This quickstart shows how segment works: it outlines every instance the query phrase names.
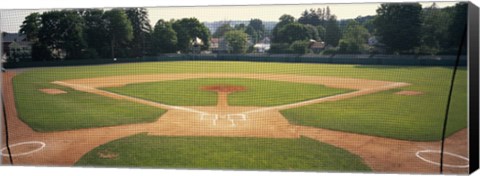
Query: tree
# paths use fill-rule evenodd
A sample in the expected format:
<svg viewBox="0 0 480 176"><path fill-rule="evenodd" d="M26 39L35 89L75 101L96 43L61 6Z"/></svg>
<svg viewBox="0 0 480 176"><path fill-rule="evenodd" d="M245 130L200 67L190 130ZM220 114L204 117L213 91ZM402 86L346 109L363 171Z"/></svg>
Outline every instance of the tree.
<svg viewBox="0 0 480 176"><path fill-rule="evenodd" d="M247 26L247 29L246 27L245 31L248 35L249 36L250 36L253 41L251 42L256 43L260 40L260 34L251 26Z"/></svg>
<svg viewBox="0 0 480 176"><path fill-rule="evenodd" d="M237 30L241 30L245 31L246 27L245 24L241 23L242 24L238 24L234 26L234 29Z"/></svg>
<svg viewBox="0 0 480 176"><path fill-rule="evenodd" d="M337 16L333 15L332 14L326 23L325 28L325 37L324 42L325 40L326 45L337 46L338 44L338 42L341 37L341 32L337 22L336 17Z"/></svg>
<svg viewBox="0 0 480 176"><path fill-rule="evenodd" d="M198 38L202 40L203 44L200 49L205 50L209 48L210 34L210 32L208 28L203 24L198 21L198 19L194 18L184 18L173 22L172 26L175 31L177 34L177 49L184 52L187 52L192 50L192 41L196 38Z"/></svg>
<svg viewBox="0 0 480 176"><path fill-rule="evenodd" d="M375 28L375 25L374 27L373 22L375 18L375 16L368 15L366 16L359 16L355 18L356 23L357 22L368 30L369 33L373 33Z"/></svg>
<svg viewBox="0 0 480 176"><path fill-rule="evenodd" d="M41 15L41 27L38 33L39 46L46 47L50 52L54 52L53 57L57 59L76 59L81 58L82 50L86 47L86 43L83 39L83 33L84 25L83 18L75 11L64 10L62 11L54 11L46 12ZM65 55L61 54L65 52Z"/></svg>
<svg viewBox="0 0 480 176"><path fill-rule="evenodd" d="M284 26L278 31L278 35L276 41L276 42L285 43L293 43L294 41L301 40L309 40L311 36L309 34L308 28L304 25L297 22L293 23L291 23Z"/></svg>
<svg viewBox="0 0 480 176"><path fill-rule="evenodd" d="M152 53L173 53L176 51L177 39L177 34L173 29L171 23L167 22L163 20L158 20L156 24L155 25L154 30L152 34L152 43L153 41L155 51Z"/></svg>
<svg viewBox="0 0 480 176"><path fill-rule="evenodd" d="M103 16L105 11L98 9L90 9L82 12L83 17L85 22L84 37L85 41L88 43L88 47L90 52L95 52L98 57L106 58L110 56L112 52L109 52L110 45L107 28L105 20Z"/></svg>
<svg viewBox="0 0 480 176"><path fill-rule="evenodd" d="M422 8L419 3L403 4L390 3L386 4L382 4L377 10L377 16L374 22L378 35L382 37L381 42L385 44L391 51L396 52L412 52L413 49L418 46L420 42L421 22L421 12Z"/></svg>
<svg viewBox="0 0 480 176"><path fill-rule="evenodd" d="M445 44L445 48L452 48L456 51L457 50L459 45L460 45L461 40L465 27L467 23L468 3L463 2L459 2L454 6L452 14L453 22L449 25L448 30L448 37L449 39L447 43Z"/></svg>
<svg viewBox="0 0 480 176"><path fill-rule="evenodd" d="M217 28L215 32L214 32L212 36L214 37L218 37L216 38L224 36L225 33L229 31L234 30L229 23L226 23Z"/></svg>
<svg viewBox="0 0 480 176"><path fill-rule="evenodd" d="M284 14L279 19L279 21L275 26L272 31L272 42L277 42L275 41L279 38L281 38L282 37L278 35L278 31L283 27L288 24L295 22L295 18L294 17L290 15Z"/></svg>
<svg viewBox="0 0 480 176"><path fill-rule="evenodd" d="M346 29L339 43L339 47L340 45L339 51L345 53L360 53L366 50L365 46L367 43L369 36L368 30L362 26L357 22L353 20L349 20Z"/></svg>
<svg viewBox="0 0 480 176"><path fill-rule="evenodd" d="M250 26L254 31L254 32L256 35L254 39L254 41L255 43L262 38L265 37L265 27L262 21L263 20L257 19L251 19L247 27L247 30Z"/></svg>
<svg viewBox="0 0 480 176"><path fill-rule="evenodd" d="M112 9L112 10L105 12L104 16L106 24L106 27L108 35L107 35L110 40L111 52L111 57L114 58L116 57L116 47L120 45L125 44L133 39L133 29L131 24L124 10L122 9Z"/></svg>
<svg viewBox="0 0 480 176"><path fill-rule="evenodd" d="M308 24L306 25L304 25L307 31L309 38L310 39L316 40L318 41L320 39L318 30L317 29L315 26Z"/></svg>
<svg viewBox="0 0 480 176"><path fill-rule="evenodd" d="M129 44L131 48L131 54L129 55L136 57L140 57L144 56L145 52L145 48L146 36L153 31L149 21L148 16L147 10L144 8L130 8L126 10L125 11L125 12L132 26L133 32L133 37L130 43Z"/></svg>
<svg viewBox="0 0 480 176"><path fill-rule="evenodd" d="M305 10L302 14L300 18L298 20L299 23L305 24L309 24L315 26L321 25L323 19L321 19L323 15L323 13L321 9L319 9L319 13L313 9L310 9L310 11Z"/></svg>
<svg viewBox="0 0 480 176"><path fill-rule="evenodd" d="M321 41L325 40L326 29L322 26L317 26L317 31L319 36L319 40L323 40Z"/></svg>
<svg viewBox="0 0 480 176"><path fill-rule="evenodd" d="M429 7L422 11L422 18L421 39L421 43L420 52L434 55L438 53L442 49L440 44L444 41L448 41L448 27L451 22L451 18L449 14L445 11L437 8L435 2Z"/></svg>
<svg viewBox="0 0 480 176"><path fill-rule="evenodd" d="M232 30L234 31L230 31L225 34L225 39L227 42L229 46L229 52L237 54L244 53L246 52L247 46L248 35L244 32L239 30Z"/></svg>
<svg viewBox="0 0 480 176"><path fill-rule="evenodd" d="M299 40L294 42L290 45L289 49L291 53L298 54L304 54L308 52L308 50L309 42L307 41L301 41Z"/></svg>
<svg viewBox="0 0 480 176"><path fill-rule="evenodd" d="M20 27L19 33L24 34L29 41L36 42L38 39L38 34L39 30L41 27L41 15L38 13L32 13L25 17L25 19Z"/></svg>

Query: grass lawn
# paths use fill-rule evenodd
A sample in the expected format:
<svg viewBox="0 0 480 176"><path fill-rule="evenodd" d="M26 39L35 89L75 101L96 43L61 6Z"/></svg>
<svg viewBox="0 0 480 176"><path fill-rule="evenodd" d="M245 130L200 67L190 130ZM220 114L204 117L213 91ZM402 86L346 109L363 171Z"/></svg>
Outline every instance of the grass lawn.
<svg viewBox="0 0 480 176"><path fill-rule="evenodd" d="M200 79L194 79L167 81L148 83L131 84L121 87L102 88L105 90L121 94L149 100L171 105L194 106L217 105L217 92L201 90L201 87L212 85L228 85L243 86L247 90L230 93L228 97L229 105L248 106L269 106L287 104L312 99L348 92L350 90L342 89L330 88L320 85L307 84L276 81L251 79L233 78L204 78Z"/></svg>
<svg viewBox="0 0 480 176"><path fill-rule="evenodd" d="M153 122L166 111L158 108L143 105L122 100L116 100L93 94L78 91L68 88L47 83L38 82L28 79L31 77L17 77L14 87L16 103L19 117L36 131L56 131L109 126L146 122ZM52 95L43 93L38 90L46 87L55 88L66 91L66 94L62 94Z"/></svg>
<svg viewBox="0 0 480 176"><path fill-rule="evenodd" d="M145 134L140 134L121 139L99 146L82 157L75 165L77 166L138 167L208 169L262 170L331 171L356 171L361 172L370 171L369 167L364 164L361 158L342 149L304 137L297 139L242 138L210 137L171 137L149 136ZM100 153L116 155L116 157L110 158L104 158L100 157Z"/></svg>
<svg viewBox="0 0 480 176"><path fill-rule="evenodd" d="M448 94L448 89L444 87L428 85L422 85L420 82L415 85L398 89L395 89L351 99L334 102L328 102L291 109L285 110L281 112L291 123L317 127L365 134L386 137L392 137L400 139L424 141L441 139L441 135L446 103L446 98ZM467 107L466 97L467 97L466 76L458 76L454 86L447 130L447 134L451 134L461 129L466 127ZM393 93L403 90L409 90L420 91L425 94L413 96L397 95Z"/></svg>
<svg viewBox="0 0 480 176"><path fill-rule="evenodd" d="M239 62L187 61L189 62L153 62L126 64L33 69L20 74L14 78L16 102L22 120L36 129L43 126L45 130L73 129L71 121L87 127L106 125L101 123L92 123L91 119L100 119L110 122L109 118L117 118L117 116L111 116L106 113L127 114L134 114L126 119L138 122L140 117L150 119L158 118L161 113L158 109L151 109L138 104L129 105L125 102L112 100L108 98L89 94L85 99L73 95L82 95L82 93L49 83L56 80L120 75L172 73L269 73L330 76L402 82L406 82L413 85L396 90L407 90L422 91L424 95L414 96L394 95L395 90L377 93L335 102L329 102L288 110L282 112L292 123L329 128L330 129L402 139L417 140L436 140L440 139L452 68L450 67L377 66L348 65L336 64L303 64L281 63ZM467 72L464 67L458 70L447 135L467 127ZM62 95L47 95L40 92L40 88L59 88L70 93ZM119 107L122 103L124 108L114 108L111 112L103 109L110 107ZM90 106L87 111L81 106ZM134 108L144 108L150 110L139 110ZM64 111L64 114L57 114L58 111ZM66 101L72 106L66 106ZM48 121L42 118L52 118Z"/></svg>

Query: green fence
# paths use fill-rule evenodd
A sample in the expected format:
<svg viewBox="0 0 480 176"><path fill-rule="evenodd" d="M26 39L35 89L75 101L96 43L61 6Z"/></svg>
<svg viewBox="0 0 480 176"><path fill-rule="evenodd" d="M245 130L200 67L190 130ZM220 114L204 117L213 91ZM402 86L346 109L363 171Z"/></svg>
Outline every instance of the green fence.
<svg viewBox="0 0 480 176"><path fill-rule="evenodd" d="M82 60L45 61L23 61L2 64L4 68L46 67L59 66L97 65L102 64L124 63L141 62L183 61L238 61L261 62L276 62L299 63L318 63L341 64L376 65L386 65L409 66L452 66L455 64L456 56L427 56L405 55L330 55L326 56L314 55L304 55L282 54L273 55L265 54L244 54L240 55L234 54L200 54L196 55L190 54L167 54L154 57L132 58L102 59ZM460 59L460 66L467 66L466 56L464 54Z"/></svg>

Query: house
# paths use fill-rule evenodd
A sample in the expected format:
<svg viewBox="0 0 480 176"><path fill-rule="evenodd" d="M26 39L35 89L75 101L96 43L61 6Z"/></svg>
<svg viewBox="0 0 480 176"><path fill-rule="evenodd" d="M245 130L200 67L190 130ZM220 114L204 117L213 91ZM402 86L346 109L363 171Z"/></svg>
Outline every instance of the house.
<svg viewBox="0 0 480 176"><path fill-rule="evenodd" d="M267 37L265 37L253 46L255 50L256 53L266 53L270 48L270 42L271 40Z"/></svg>
<svg viewBox="0 0 480 176"><path fill-rule="evenodd" d="M310 44L309 46L310 50L314 53L318 53L317 54L324 49L325 49L325 43L321 41L310 40Z"/></svg>
<svg viewBox="0 0 480 176"><path fill-rule="evenodd" d="M229 49L228 44L228 42L222 37L218 38L211 38L210 43L210 49L212 53L219 54L223 54L228 53Z"/></svg>
<svg viewBox="0 0 480 176"><path fill-rule="evenodd" d="M201 48L204 44L204 43L200 38L196 37L194 37L196 38L192 40L191 43L192 48L190 49L192 49L192 53L197 54L199 54L201 52Z"/></svg>
<svg viewBox="0 0 480 176"><path fill-rule="evenodd" d="M5 55L1 57L7 61L13 61L17 62L21 60L31 59L31 57L32 43L28 41L27 40L25 35L23 35L16 33L4 33L6 32L2 33L2 52Z"/></svg>

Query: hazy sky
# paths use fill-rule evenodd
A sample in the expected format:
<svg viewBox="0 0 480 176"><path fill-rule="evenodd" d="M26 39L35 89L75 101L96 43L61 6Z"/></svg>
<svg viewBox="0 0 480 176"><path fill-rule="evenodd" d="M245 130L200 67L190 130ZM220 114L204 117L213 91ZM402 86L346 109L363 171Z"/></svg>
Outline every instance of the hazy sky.
<svg viewBox="0 0 480 176"><path fill-rule="evenodd" d="M358 16L374 15L380 3L357 3L355 4L328 4L276 5L237 6L211 6L189 7L165 7L147 8L149 13L149 18L153 26L158 19L163 19L167 20L172 19L178 19L186 17L195 17L202 22L221 21L248 20L254 18L258 18L264 21L277 21L280 16L284 14L288 14L298 18L305 9L318 8L324 8L329 6L332 14L336 15L338 19L343 19L354 18ZM29 10L0 10L0 30L8 32L17 32L25 16L35 11ZM436 2L437 6L442 8L443 7L454 5L457 2ZM431 2L421 2L422 6L426 7L431 5Z"/></svg>

